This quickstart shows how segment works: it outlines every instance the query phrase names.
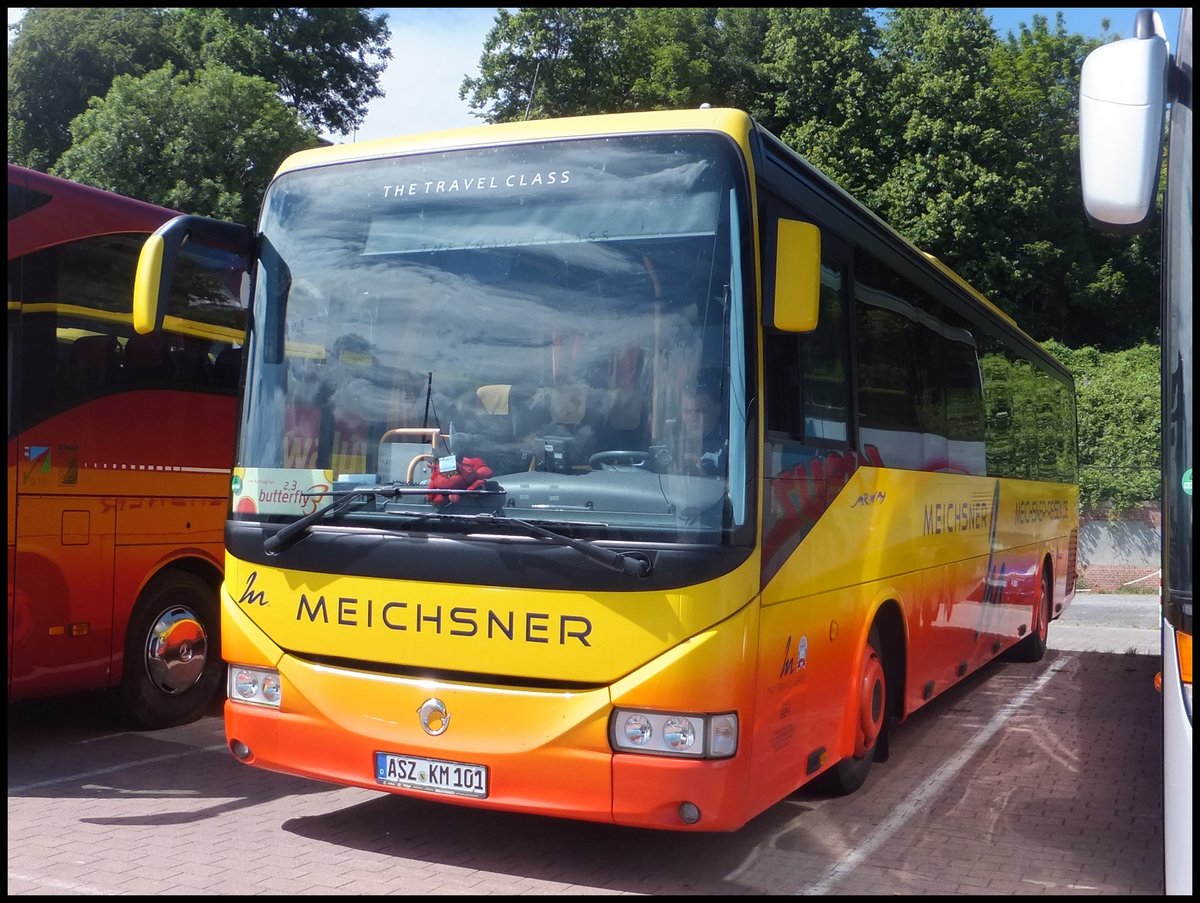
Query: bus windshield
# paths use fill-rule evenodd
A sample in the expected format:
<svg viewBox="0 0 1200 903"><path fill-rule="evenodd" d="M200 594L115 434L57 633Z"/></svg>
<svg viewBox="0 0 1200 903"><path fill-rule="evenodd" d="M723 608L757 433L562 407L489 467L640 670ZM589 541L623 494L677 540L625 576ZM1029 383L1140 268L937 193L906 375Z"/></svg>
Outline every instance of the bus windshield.
<svg viewBox="0 0 1200 903"><path fill-rule="evenodd" d="M745 493L747 291L740 262L749 230L744 169L728 137L678 134L577 139L394 157L299 170L278 178L265 199L251 333L256 371L248 374L234 490L235 519L292 519L333 502L339 489L395 485L408 490L344 508L337 522L403 529L419 516L421 530L479 530L458 518L427 515L485 512L557 525L583 537L724 542L750 517Z"/></svg>

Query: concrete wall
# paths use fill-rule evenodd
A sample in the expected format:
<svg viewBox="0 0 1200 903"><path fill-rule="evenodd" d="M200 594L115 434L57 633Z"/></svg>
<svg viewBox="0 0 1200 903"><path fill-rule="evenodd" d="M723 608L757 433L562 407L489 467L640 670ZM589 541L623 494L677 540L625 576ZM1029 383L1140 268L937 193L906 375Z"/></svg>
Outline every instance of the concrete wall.
<svg viewBox="0 0 1200 903"><path fill-rule="evenodd" d="M1130 512L1125 512L1115 519L1110 519L1106 511L1085 514L1081 520L1079 551L1079 588L1099 592L1157 591L1161 584L1161 510L1156 503Z"/></svg>

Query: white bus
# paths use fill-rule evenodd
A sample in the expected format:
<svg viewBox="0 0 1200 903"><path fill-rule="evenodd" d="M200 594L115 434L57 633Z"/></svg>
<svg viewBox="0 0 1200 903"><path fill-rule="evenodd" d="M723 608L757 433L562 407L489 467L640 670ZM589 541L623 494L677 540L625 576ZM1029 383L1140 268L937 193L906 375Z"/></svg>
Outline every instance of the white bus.
<svg viewBox="0 0 1200 903"><path fill-rule="evenodd" d="M1084 204L1092 224L1108 231L1135 233L1147 227L1153 215L1161 165L1164 109L1168 111L1168 142L1162 228L1162 585L1162 659L1161 684L1164 739L1164 853L1166 894L1192 894L1193 691L1192 687L1193 579L1192 521L1193 383L1192 338L1192 9L1182 8L1177 44L1172 52L1157 12L1138 10L1133 37L1101 46L1086 58L1081 74L1080 107L1081 168Z"/></svg>

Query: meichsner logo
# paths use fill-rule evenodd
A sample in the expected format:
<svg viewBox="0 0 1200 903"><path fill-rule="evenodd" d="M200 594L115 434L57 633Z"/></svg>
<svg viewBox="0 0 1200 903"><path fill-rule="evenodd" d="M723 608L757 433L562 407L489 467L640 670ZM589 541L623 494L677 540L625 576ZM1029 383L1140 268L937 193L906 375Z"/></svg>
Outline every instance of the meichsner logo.
<svg viewBox="0 0 1200 903"><path fill-rule="evenodd" d="M430 698L423 703L417 711L422 727L429 736L439 736L449 728L450 717L445 705L440 699Z"/></svg>

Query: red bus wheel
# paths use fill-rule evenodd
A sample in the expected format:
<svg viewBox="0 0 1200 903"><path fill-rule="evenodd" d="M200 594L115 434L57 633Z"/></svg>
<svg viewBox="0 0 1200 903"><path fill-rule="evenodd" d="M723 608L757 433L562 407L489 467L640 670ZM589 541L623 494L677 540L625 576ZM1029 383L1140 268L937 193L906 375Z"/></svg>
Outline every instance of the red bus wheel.
<svg viewBox="0 0 1200 903"><path fill-rule="evenodd" d="M1053 589L1051 575L1048 567L1044 567L1036 586L1036 595L1033 601L1030 617L1030 632L1006 653L1005 660L1019 662L1034 663L1042 660L1048 648L1048 626L1051 619L1051 610Z"/></svg>
<svg viewBox="0 0 1200 903"><path fill-rule="evenodd" d="M859 715L856 733L855 756L861 757L874 748L883 728L886 711L886 679L884 670L877 651L869 642L865 649L858 682L858 697Z"/></svg>
<svg viewBox="0 0 1200 903"><path fill-rule="evenodd" d="M853 754L842 759L817 777L814 786L817 790L840 796L852 793L861 787L880 752L886 729L889 705L885 666L881 654L883 648L878 627L872 627L864 649L851 702L859 708L854 720L855 743Z"/></svg>

